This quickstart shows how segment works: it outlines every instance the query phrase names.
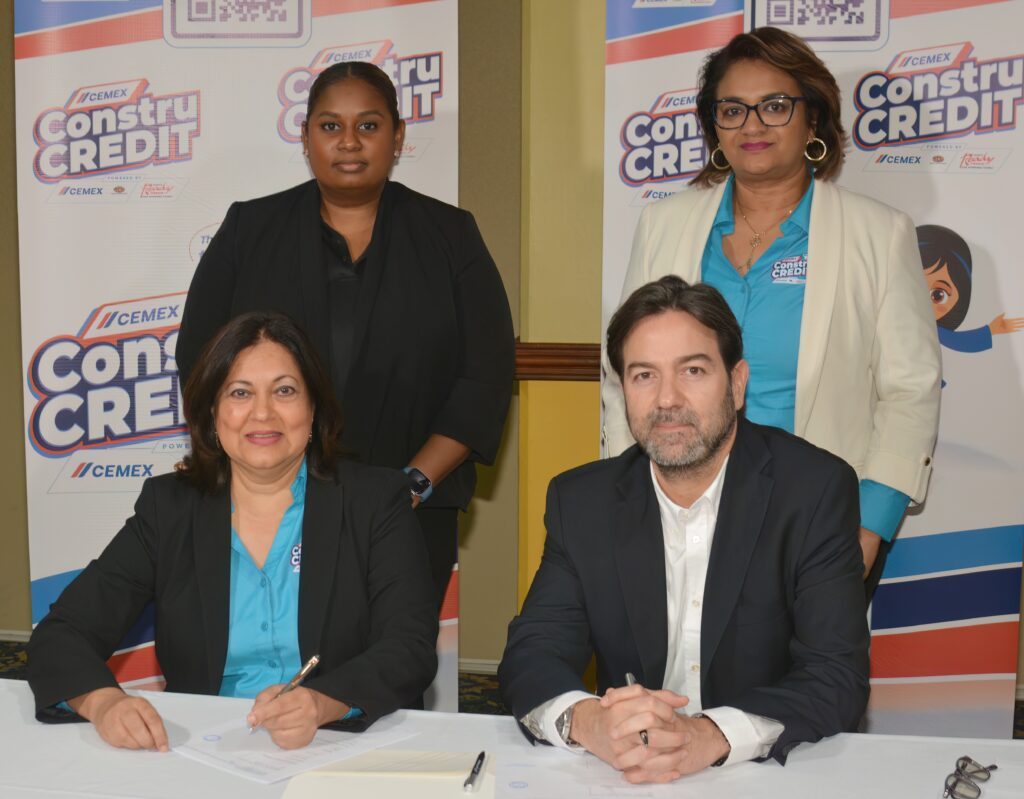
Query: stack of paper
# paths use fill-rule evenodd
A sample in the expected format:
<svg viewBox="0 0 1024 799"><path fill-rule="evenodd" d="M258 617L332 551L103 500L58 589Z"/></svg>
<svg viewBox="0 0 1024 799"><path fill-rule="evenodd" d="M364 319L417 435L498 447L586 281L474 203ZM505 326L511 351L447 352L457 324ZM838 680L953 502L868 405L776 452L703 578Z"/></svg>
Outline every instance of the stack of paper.
<svg viewBox="0 0 1024 799"><path fill-rule="evenodd" d="M464 792L463 785L474 765L477 753L434 752L395 750L376 750L315 770L306 772L292 779L282 799L336 799L340 796L373 797L377 799L452 799L456 797L479 799L494 799L495 784L491 758L486 758L472 792Z"/></svg>

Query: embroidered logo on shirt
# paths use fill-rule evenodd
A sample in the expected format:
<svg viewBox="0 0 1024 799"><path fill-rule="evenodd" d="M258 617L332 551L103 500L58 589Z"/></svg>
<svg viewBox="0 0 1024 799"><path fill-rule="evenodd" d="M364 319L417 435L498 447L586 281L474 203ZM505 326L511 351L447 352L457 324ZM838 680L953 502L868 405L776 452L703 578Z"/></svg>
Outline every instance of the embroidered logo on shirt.
<svg viewBox="0 0 1024 799"><path fill-rule="evenodd" d="M300 573L302 543L301 542L292 548L290 562L293 568L293 573Z"/></svg>
<svg viewBox="0 0 1024 799"><path fill-rule="evenodd" d="M772 282L778 284L806 284L807 266L807 255L788 257L777 261L773 264L771 272Z"/></svg>

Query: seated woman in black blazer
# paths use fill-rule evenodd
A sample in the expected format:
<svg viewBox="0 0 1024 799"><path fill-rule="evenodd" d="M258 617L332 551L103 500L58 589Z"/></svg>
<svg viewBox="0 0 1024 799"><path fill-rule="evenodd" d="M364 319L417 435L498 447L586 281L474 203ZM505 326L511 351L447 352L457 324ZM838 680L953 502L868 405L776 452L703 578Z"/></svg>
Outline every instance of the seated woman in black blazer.
<svg viewBox="0 0 1024 799"><path fill-rule="evenodd" d="M183 392L193 449L175 472L146 480L131 517L103 552L66 589L34 631L29 644L29 679L41 721L90 720L107 743L126 748L167 749L167 737L160 717L147 700L123 694L105 662L148 602L155 603L155 649L169 691L256 698L247 723L265 728L281 748L308 745L318 727L330 724L357 731L401 706L417 701L436 672L437 613L424 547L402 474L337 459L337 443L341 420L328 379L304 333L283 314L254 312L237 317L214 337L197 362ZM302 687L276 698L282 687L314 653L321 659Z"/></svg>
<svg viewBox="0 0 1024 799"><path fill-rule="evenodd" d="M417 193L387 178L404 144L405 126L399 115L395 86L381 69L364 61L337 64L321 72L310 89L302 144L314 179L277 194L232 205L195 271L185 306L176 350L177 366L186 380L205 341L232 316L251 310L280 309L304 327L328 368L346 420L343 446L365 463L407 470L413 503L425 534L439 605L457 556L457 511L466 509L475 489L475 462L490 463L495 459L511 394L514 365L514 341L508 301L500 277L470 213Z"/></svg>

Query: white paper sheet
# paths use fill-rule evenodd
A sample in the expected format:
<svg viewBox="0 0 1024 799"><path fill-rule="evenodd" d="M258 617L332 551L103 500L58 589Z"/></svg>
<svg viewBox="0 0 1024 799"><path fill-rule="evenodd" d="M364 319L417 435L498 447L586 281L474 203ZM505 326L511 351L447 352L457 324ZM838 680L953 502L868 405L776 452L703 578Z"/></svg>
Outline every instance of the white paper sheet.
<svg viewBox="0 0 1024 799"><path fill-rule="evenodd" d="M349 733L331 730L319 730L309 746L296 750L283 750L274 744L268 732L260 727L251 735L244 723L233 721L193 733L187 742L172 749L175 753L241 777L265 784L277 782L329 763L345 759L416 736L418 734L396 730L367 731L360 733Z"/></svg>

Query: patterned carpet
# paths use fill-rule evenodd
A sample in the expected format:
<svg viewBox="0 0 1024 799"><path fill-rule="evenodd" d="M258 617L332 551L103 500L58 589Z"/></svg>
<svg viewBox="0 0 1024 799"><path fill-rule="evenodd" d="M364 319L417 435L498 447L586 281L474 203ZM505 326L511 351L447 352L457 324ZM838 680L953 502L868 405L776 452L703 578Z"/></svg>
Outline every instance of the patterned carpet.
<svg viewBox="0 0 1024 799"><path fill-rule="evenodd" d="M491 675L483 675L459 673L459 712L483 714L508 715L509 712L500 699L496 677ZM26 657L25 644L0 642L0 678L19 679L26 679ZM1016 707L1014 729L1014 739L1024 739L1024 702L1018 702Z"/></svg>

